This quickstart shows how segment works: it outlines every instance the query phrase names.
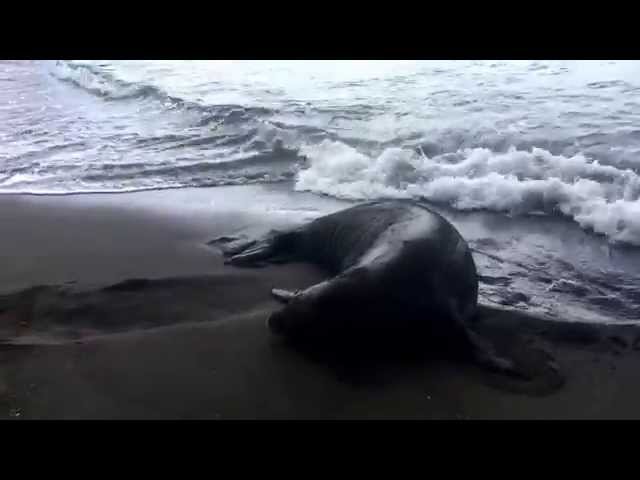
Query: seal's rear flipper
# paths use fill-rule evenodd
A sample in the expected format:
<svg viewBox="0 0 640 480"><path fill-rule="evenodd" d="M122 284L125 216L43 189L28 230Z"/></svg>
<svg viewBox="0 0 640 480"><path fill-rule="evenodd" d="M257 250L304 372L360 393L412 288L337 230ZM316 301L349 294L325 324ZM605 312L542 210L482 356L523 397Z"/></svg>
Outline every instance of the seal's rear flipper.
<svg viewBox="0 0 640 480"><path fill-rule="evenodd" d="M297 294L297 292L292 292L287 290L281 289L272 289L271 293L274 297L280 301L285 303L289 303Z"/></svg>
<svg viewBox="0 0 640 480"><path fill-rule="evenodd" d="M225 244L227 243L236 241L240 239L242 237L236 236L232 236L222 235L224 236L217 237L207 242L208 245L221 244Z"/></svg>
<svg viewBox="0 0 640 480"><path fill-rule="evenodd" d="M215 246L220 249L224 257L229 257L240 253L255 245L258 241L254 240L249 240L243 236L222 236L209 241L206 245Z"/></svg>
<svg viewBox="0 0 640 480"><path fill-rule="evenodd" d="M272 256L273 258L275 249L273 243L269 241L265 241L259 242L254 241L245 243L244 248L240 249L239 253L233 254L224 263L239 266L248 266L248 267L264 265L264 261L269 261Z"/></svg>
<svg viewBox="0 0 640 480"><path fill-rule="evenodd" d="M233 244L219 247L227 253L224 255L230 257L225 263L237 266L255 267L276 263L288 263L294 256L296 232L283 232L276 230L272 230L263 238L258 240L233 242Z"/></svg>

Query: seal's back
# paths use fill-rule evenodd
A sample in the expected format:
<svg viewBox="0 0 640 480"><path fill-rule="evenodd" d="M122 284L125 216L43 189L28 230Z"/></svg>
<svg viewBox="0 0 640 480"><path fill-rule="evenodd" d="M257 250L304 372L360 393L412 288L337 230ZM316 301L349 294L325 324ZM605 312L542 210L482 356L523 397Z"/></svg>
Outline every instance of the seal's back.
<svg viewBox="0 0 640 480"><path fill-rule="evenodd" d="M413 204L403 201L392 200L371 202L354 206L317 219L304 227L303 233L305 237L304 246L306 258L314 258L316 262L327 268L334 274L343 271L352 266L378 241L381 235L402 218L411 208Z"/></svg>

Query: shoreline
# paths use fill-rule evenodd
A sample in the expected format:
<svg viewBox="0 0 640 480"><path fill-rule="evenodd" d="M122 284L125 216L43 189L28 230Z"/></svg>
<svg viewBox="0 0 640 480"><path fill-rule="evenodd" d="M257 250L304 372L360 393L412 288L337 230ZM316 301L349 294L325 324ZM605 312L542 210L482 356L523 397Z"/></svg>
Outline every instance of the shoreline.
<svg viewBox="0 0 640 480"><path fill-rule="evenodd" d="M281 201L287 192L257 187L249 193L259 200L252 211L241 201L245 192L231 187L221 194L141 192L127 196L109 194L49 196L0 195L0 261L4 267L0 274L0 418L333 418L560 418L640 418L640 390L633 379L640 365L640 330L636 326L583 324L538 319L525 313L483 306L479 329L526 366L533 380L521 383L482 371L475 366L437 357L406 360L332 359L330 348L316 356L293 349L269 334L263 321L279 305L269 294L272 287L303 288L324 278L324 273L307 264L291 264L252 270L225 266L218 251L205 245L207 240L236 231L256 233L340 208L342 201L298 196L300 203L283 209ZM543 362L552 357L560 372L548 371Z"/></svg>

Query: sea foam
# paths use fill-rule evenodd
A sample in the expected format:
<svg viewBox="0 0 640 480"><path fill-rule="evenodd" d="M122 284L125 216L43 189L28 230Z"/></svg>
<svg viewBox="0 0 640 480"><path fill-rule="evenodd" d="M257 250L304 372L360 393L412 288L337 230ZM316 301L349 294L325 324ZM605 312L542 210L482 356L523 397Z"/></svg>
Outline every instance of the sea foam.
<svg viewBox="0 0 640 480"><path fill-rule="evenodd" d="M471 148L429 157L419 150L396 148L387 148L377 155L371 156L339 141L326 140L316 145L303 147L300 152L308 158L308 166L299 172L295 188L349 199L398 198L422 198L463 210L485 209L516 214L537 213L561 214L571 218L585 228L607 236L610 240L640 245L640 178L634 170L601 164L581 154L569 157L553 154L541 148L526 150L509 149L505 152L495 152L485 148Z"/></svg>

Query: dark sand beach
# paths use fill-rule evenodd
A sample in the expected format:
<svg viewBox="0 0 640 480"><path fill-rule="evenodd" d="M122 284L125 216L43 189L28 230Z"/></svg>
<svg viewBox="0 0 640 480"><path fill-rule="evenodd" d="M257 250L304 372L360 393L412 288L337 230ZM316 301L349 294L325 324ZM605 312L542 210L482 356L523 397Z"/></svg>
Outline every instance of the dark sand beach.
<svg viewBox="0 0 640 480"><path fill-rule="evenodd" d="M224 265L219 251L206 245L208 240L250 225L258 230L272 226L275 218L225 207L225 189L218 189L218 201L204 208L168 209L162 203L178 197L170 191L112 195L44 196L3 195L0 204L0 418L17 419L610 419L640 418L640 332L633 327L550 322L513 311L483 308L478 328L531 373L531 380L514 380L484 371L474 365L443 358L337 358L330 349L312 354L294 349L268 333L264 319L280 305L269 295L271 287L301 288L319 281L326 274L311 265L293 264L254 269L239 269ZM556 360L557 372L547 367L549 358Z"/></svg>

